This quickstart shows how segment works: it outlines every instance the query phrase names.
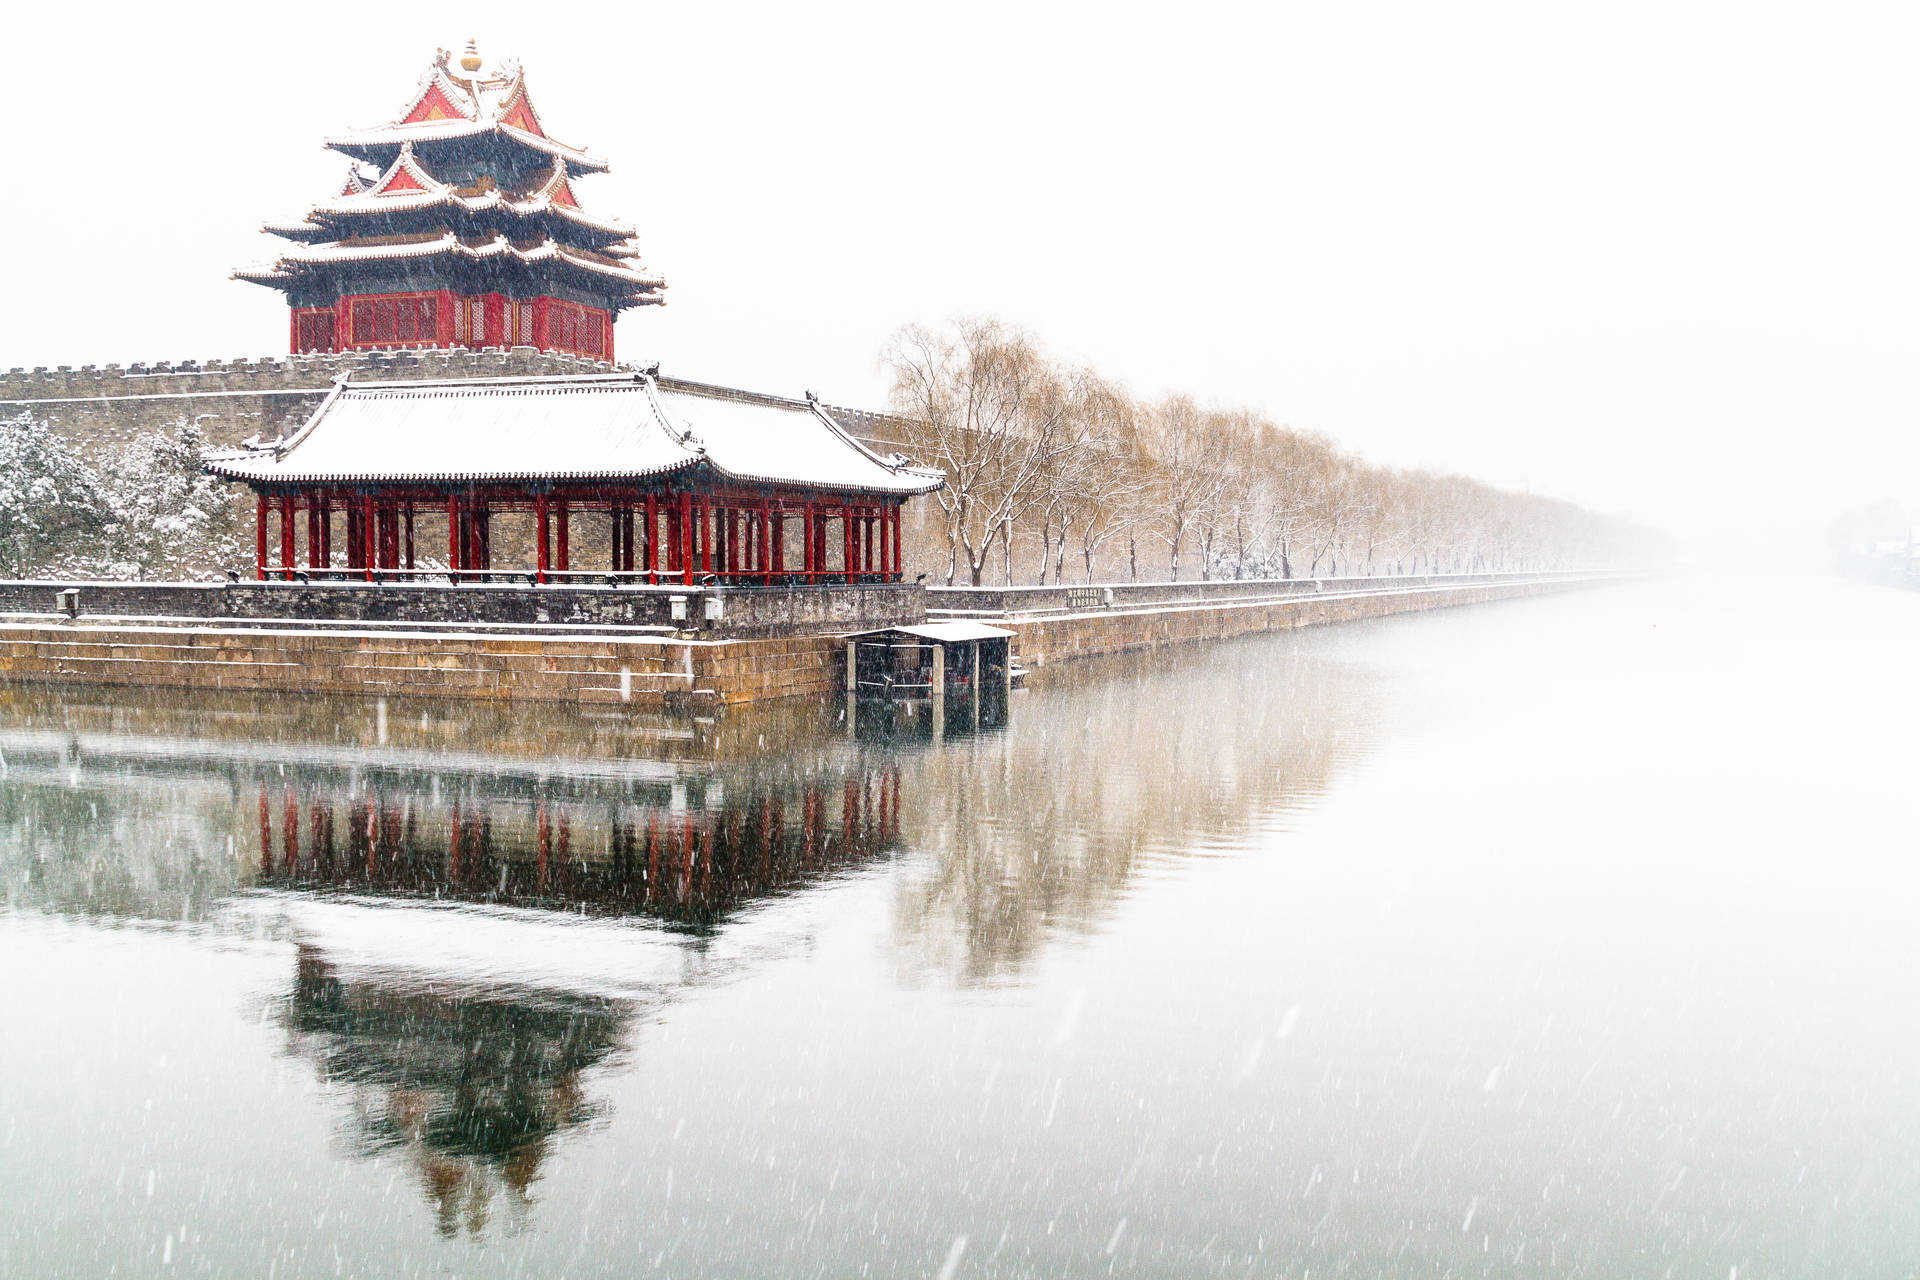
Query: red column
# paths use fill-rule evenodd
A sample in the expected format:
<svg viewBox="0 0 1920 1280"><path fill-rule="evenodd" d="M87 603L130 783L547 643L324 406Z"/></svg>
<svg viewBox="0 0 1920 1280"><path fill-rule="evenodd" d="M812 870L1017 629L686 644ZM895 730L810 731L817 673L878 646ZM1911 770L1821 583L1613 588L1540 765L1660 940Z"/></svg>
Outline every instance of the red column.
<svg viewBox="0 0 1920 1280"><path fill-rule="evenodd" d="M436 294L436 344L443 347L450 347L454 345L454 319L455 296L449 291L442 290Z"/></svg>
<svg viewBox="0 0 1920 1280"><path fill-rule="evenodd" d="M379 538L374 498L369 494L363 498L362 536L365 564L365 576L367 581L372 581L377 567Z"/></svg>
<svg viewBox="0 0 1920 1280"><path fill-rule="evenodd" d="M483 342L474 342L475 347L484 345L504 348L508 345L506 341L506 302L499 293L484 294L482 310L484 314L485 334Z"/></svg>
<svg viewBox="0 0 1920 1280"><path fill-rule="evenodd" d="M903 520L903 504L896 504L893 509L894 549L893 572L897 579L904 579L904 565L902 544Z"/></svg>
<svg viewBox="0 0 1920 1280"><path fill-rule="evenodd" d="M404 569L413 570L416 566L414 530L414 504L410 500L404 504L403 514L404 530Z"/></svg>
<svg viewBox="0 0 1920 1280"><path fill-rule="evenodd" d="M292 581L295 558L295 496L288 495L282 497L280 504L280 556L283 580Z"/></svg>
<svg viewBox="0 0 1920 1280"><path fill-rule="evenodd" d="M715 512L710 498L703 496L698 500L700 509L696 532L700 545L700 571L704 574L711 574L713 567L713 541L715 530Z"/></svg>
<svg viewBox="0 0 1920 1280"><path fill-rule="evenodd" d="M781 537L778 527L774 522L771 502L763 501L760 511L760 566L769 585L779 565Z"/></svg>
<svg viewBox="0 0 1920 1280"><path fill-rule="evenodd" d="M460 505L457 496L450 494L447 499L448 529L448 560L450 569L456 573L464 567L461 556L461 524Z"/></svg>
<svg viewBox="0 0 1920 1280"><path fill-rule="evenodd" d="M693 580L692 506L691 495L683 493L678 498L677 526L679 531L678 561L685 585L691 585Z"/></svg>
<svg viewBox="0 0 1920 1280"><path fill-rule="evenodd" d="M647 571L649 585L657 584L659 564L658 543L657 500L653 493L648 493L644 500L644 565Z"/></svg>
<svg viewBox="0 0 1920 1280"><path fill-rule="evenodd" d="M563 498L556 502L556 529L557 533L556 564L557 570L564 573L570 570L569 543L569 527L570 515L568 502Z"/></svg>
<svg viewBox="0 0 1920 1280"><path fill-rule="evenodd" d="M541 493L535 497L535 517L537 528L536 567L536 582L546 583L549 565L550 537L549 499L547 494Z"/></svg>
<svg viewBox="0 0 1920 1280"><path fill-rule="evenodd" d="M307 524L308 562L310 570L324 567L323 553L324 541L322 533L322 521L325 508L325 500L316 496L310 498L307 504Z"/></svg>
<svg viewBox="0 0 1920 1280"><path fill-rule="evenodd" d="M264 581L266 577L267 525L269 506L269 500L263 493L257 496L256 525L256 579Z"/></svg>
<svg viewBox="0 0 1920 1280"><path fill-rule="evenodd" d="M549 333L550 298L543 295L535 299L533 305L533 326L532 345L543 351L550 348Z"/></svg>
<svg viewBox="0 0 1920 1280"><path fill-rule="evenodd" d="M609 520L609 570L616 573L622 568L622 549L621 545L622 531L619 506L611 501L608 508Z"/></svg>
<svg viewBox="0 0 1920 1280"><path fill-rule="evenodd" d="M622 506L620 516L622 527L621 541L622 547L622 557L621 570L628 572L634 571L636 566L636 550L635 541L636 525L634 508L630 504Z"/></svg>
<svg viewBox="0 0 1920 1280"><path fill-rule="evenodd" d="M853 581L855 569L855 544L854 519L851 506L843 502L840 509L843 528L843 563L846 579L849 583Z"/></svg>
<svg viewBox="0 0 1920 1280"><path fill-rule="evenodd" d="M335 306L333 344L333 351L345 351L352 345L350 297L342 296L336 300Z"/></svg>

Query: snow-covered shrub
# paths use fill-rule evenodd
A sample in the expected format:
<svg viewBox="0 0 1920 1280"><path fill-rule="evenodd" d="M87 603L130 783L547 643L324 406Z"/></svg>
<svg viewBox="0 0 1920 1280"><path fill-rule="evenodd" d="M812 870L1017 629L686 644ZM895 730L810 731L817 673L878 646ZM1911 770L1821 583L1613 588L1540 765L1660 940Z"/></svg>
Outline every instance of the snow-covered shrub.
<svg viewBox="0 0 1920 1280"><path fill-rule="evenodd" d="M181 419L170 433L151 433L138 436L104 462L101 479L107 515L98 556L98 570L105 576L129 578L207 576L212 566L235 562L239 554L236 514L227 485L203 471L204 433L198 425Z"/></svg>
<svg viewBox="0 0 1920 1280"><path fill-rule="evenodd" d="M46 422L24 415L0 421L0 571L13 578L77 569L96 540L107 519L98 476Z"/></svg>

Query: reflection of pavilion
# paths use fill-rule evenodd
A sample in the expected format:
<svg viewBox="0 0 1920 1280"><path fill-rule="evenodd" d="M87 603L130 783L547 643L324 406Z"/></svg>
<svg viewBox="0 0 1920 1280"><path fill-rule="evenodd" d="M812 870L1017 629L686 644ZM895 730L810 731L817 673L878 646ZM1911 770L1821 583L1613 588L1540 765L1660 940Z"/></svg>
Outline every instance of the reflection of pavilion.
<svg viewBox="0 0 1920 1280"><path fill-rule="evenodd" d="M517 905L555 905L604 913L649 915L689 923L710 923L753 899L792 888L884 851L899 837L900 781L898 766L851 768L842 775L727 783L716 777L588 778L494 772L464 776L367 770L345 779L315 772L262 781L257 790L261 884L326 887Z"/></svg>

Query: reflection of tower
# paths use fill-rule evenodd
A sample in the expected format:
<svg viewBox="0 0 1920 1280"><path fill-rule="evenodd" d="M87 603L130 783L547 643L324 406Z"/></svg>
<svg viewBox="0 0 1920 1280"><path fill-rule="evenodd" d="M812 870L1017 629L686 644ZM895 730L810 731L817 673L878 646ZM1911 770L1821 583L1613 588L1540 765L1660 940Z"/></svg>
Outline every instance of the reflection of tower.
<svg viewBox="0 0 1920 1280"><path fill-rule="evenodd" d="M611 1053L634 1012L630 1004L567 993L541 992L518 995L342 979L320 950L304 944L299 947L296 981L284 1018L293 1052L314 1062L322 1078L353 1090L354 1114L349 1140L358 1155L402 1150L418 1172L444 1234L484 1228L496 1194L506 1194L510 1213L519 1213L556 1134L589 1120L594 1112L584 1098L578 1075Z"/></svg>

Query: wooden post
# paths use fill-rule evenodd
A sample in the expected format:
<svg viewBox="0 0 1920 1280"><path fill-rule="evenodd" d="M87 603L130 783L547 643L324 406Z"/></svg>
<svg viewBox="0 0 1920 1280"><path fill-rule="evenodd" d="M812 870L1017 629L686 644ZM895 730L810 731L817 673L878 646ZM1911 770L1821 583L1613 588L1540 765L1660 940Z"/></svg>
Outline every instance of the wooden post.
<svg viewBox="0 0 1920 1280"><path fill-rule="evenodd" d="M784 544L784 534L787 517L786 506L782 505L776 510L771 511L771 537L770 574L775 573L785 576L786 571Z"/></svg>
<svg viewBox="0 0 1920 1280"><path fill-rule="evenodd" d="M404 567L410 571L416 568L414 528L415 511L413 502L409 500L404 505Z"/></svg>
<svg viewBox="0 0 1920 1280"><path fill-rule="evenodd" d="M556 569L563 573L570 571L569 537L570 510L568 501L564 498L556 500L555 509L557 538L556 555Z"/></svg>
<svg viewBox="0 0 1920 1280"><path fill-rule="evenodd" d="M269 500L264 493L257 495L256 514L256 579L262 581L266 579L267 526L269 506Z"/></svg>
<svg viewBox="0 0 1920 1280"><path fill-rule="evenodd" d="M323 539L321 533L321 513L324 509L324 500L317 497L310 497L307 506L307 525L308 563L310 570L323 567Z"/></svg>
<svg viewBox="0 0 1920 1280"><path fill-rule="evenodd" d="M537 527L536 544L536 583L546 584L550 558L550 511L548 495L543 492L535 496L535 518Z"/></svg>
<svg viewBox="0 0 1920 1280"><path fill-rule="evenodd" d="M935 641L932 649L930 698L933 736L936 741L942 740L944 733L945 691L945 646Z"/></svg>
<svg viewBox="0 0 1920 1280"><path fill-rule="evenodd" d="M896 504L893 511L894 541L894 556L893 571L897 580L904 580L904 565L902 545L903 517L903 504Z"/></svg>
<svg viewBox="0 0 1920 1280"><path fill-rule="evenodd" d="M971 645L971 677L970 684L971 720L973 729L977 731L980 723L981 683L981 671L982 667L981 654L982 641L976 639Z"/></svg>
<svg viewBox="0 0 1920 1280"><path fill-rule="evenodd" d="M702 496L699 501L700 510L697 531L700 548L700 569L703 574L711 574L713 567L713 544L716 520L714 507L710 498Z"/></svg>
<svg viewBox="0 0 1920 1280"><path fill-rule="evenodd" d="M294 514L296 507L296 498L291 494L282 496L280 515L280 557L283 581L292 581L295 562L295 536L296 528Z"/></svg>

